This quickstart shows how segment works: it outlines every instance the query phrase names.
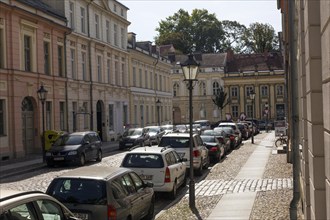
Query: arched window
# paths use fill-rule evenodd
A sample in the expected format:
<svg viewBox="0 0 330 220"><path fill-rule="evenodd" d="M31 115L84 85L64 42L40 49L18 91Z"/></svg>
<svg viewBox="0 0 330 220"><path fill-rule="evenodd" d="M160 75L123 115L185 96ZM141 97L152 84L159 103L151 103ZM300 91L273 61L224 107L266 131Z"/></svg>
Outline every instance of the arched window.
<svg viewBox="0 0 330 220"><path fill-rule="evenodd" d="M219 87L220 89L219 83L215 81L214 83L213 81L213 95L217 95L219 92Z"/></svg>
<svg viewBox="0 0 330 220"><path fill-rule="evenodd" d="M178 83L174 83L173 88L173 96L176 97L178 95L179 87Z"/></svg>
<svg viewBox="0 0 330 220"><path fill-rule="evenodd" d="M199 87L200 87L199 91L201 96L206 96L206 86L204 81L201 81Z"/></svg>

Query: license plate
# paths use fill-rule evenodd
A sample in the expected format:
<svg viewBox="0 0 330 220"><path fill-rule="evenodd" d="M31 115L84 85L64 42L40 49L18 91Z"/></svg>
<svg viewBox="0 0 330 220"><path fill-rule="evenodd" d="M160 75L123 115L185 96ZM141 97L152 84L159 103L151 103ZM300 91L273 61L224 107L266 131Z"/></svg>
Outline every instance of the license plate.
<svg viewBox="0 0 330 220"><path fill-rule="evenodd" d="M88 219L88 214L84 213L74 213L74 215L78 218L82 219L83 220L88 220L89 218Z"/></svg>
<svg viewBox="0 0 330 220"><path fill-rule="evenodd" d="M146 180L152 180L152 177L154 176L150 175L144 175L142 174L140 175L141 179Z"/></svg>
<svg viewBox="0 0 330 220"><path fill-rule="evenodd" d="M54 157L54 161L60 161L64 160L64 157Z"/></svg>

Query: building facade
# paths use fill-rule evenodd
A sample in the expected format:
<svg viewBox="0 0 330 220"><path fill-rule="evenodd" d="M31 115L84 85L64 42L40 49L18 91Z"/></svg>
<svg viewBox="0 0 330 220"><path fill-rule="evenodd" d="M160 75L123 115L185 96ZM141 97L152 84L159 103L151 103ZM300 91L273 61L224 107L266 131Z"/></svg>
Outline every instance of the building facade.
<svg viewBox="0 0 330 220"><path fill-rule="evenodd" d="M70 33L70 29L66 27L66 20L65 16L39 1L29 1L20 0L16 1L0 1L0 115L0 155L2 160L18 157L22 157L29 154L42 152L41 144L42 126L42 105L37 96L37 91L43 84L48 92L48 101L52 101L52 117L58 120L54 120L55 126L59 128L65 120L65 96L66 84L64 58L64 51L66 36ZM45 109L48 116L49 108L49 103L46 103Z"/></svg>
<svg viewBox="0 0 330 220"><path fill-rule="evenodd" d="M289 92L293 96L289 96L290 103L289 126L292 127L291 133L293 137L290 147L293 155L290 158L294 166L294 181L298 184L294 186L295 197L293 201L298 207L298 214L304 219L330 219L330 110L330 67L329 63L330 45L330 23L330 2L318 0L314 1L290 1L278 0L278 6L282 13L283 35L282 39L284 47L285 63L287 63Z"/></svg>

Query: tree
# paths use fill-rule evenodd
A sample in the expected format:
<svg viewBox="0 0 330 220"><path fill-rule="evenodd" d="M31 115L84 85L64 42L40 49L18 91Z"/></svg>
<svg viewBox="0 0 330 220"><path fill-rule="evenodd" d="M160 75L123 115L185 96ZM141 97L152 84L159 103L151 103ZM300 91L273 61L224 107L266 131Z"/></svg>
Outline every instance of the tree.
<svg viewBox="0 0 330 220"><path fill-rule="evenodd" d="M236 53L241 53L244 49L245 46L243 40L242 40L247 29L245 26L235 21L233 21L225 20L221 22L224 31L224 35L225 37L223 42L222 43L222 47L226 50L230 48L232 50ZM226 51L221 51L224 52Z"/></svg>
<svg viewBox="0 0 330 220"><path fill-rule="evenodd" d="M223 118L221 118L222 116L222 111L225 107L227 105L230 103L230 100L231 99L227 98L227 94L228 93L224 92L223 87L220 87L217 91L217 92L214 97L215 98L212 98L213 103L218 107L219 110L220 108L220 120Z"/></svg>
<svg viewBox="0 0 330 220"><path fill-rule="evenodd" d="M195 50L204 53L213 53L218 52L223 50L221 43L224 39L224 34L221 23L222 22L218 21L215 14L209 14L206 9L194 9L190 16L187 11L181 9L172 16L170 16L165 20L161 20L158 27L155 29L160 33L155 37L156 45L162 45L173 44L175 48L185 54L187 54Z"/></svg>
<svg viewBox="0 0 330 220"><path fill-rule="evenodd" d="M248 27L242 39L244 42L245 46L245 50L241 52L250 53L265 53L263 52L278 50L278 38L275 34L275 30L272 26L268 24L264 24L256 22L257 23L250 24L249 29Z"/></svg>

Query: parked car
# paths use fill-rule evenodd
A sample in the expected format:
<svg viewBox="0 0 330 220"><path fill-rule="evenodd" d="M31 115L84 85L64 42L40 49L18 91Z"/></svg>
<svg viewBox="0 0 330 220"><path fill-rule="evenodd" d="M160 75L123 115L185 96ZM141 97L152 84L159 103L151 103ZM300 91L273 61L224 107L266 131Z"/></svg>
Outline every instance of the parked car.
<svg viewBox="0 0 330 220"><path fill-rule="evenodd" d="M0 220L22 220L27 219L40 220L49 219L56 220L54 219L69 220L80 220L79 218L75 217L73 213L66 207L56 199L42 192L38 191L25 191L9 190L0 188Z"/></svg>
<svg viewBox="0 0 330 220"><path fill-rule="evenodd" d="M226 137L229 138L230 142L230 149L232 150L234 149L240 144L239 141L238 135L236 134L234 129L231 127L217 127L213 129L213 130L217 132L221 132L222 131L226 133Z"/></svg>
<svg viewBox="0 0 330 220"><path fill-rule="evenodd" d="M129 169L120 167L94 166L88 166L75 169L67 172L53 179L45 192L49 195L52 196L61 202L67 207L77 216L85 220L116 219L128 219L135 220L144 218L147 219L153 219L154 215L154 210L155 196L152 188L153 184L149 182L145 182L133 171Z"/></svg>
<svg viewBox="0 0 330 220"><path fill-rule="evenodd" d="M170 133L163 136L159 144L159 147L171 147L175 149L182 158L186 158L187 160L187 167L189 170L190 166L190 147L189 143L190 135L189 133ZM208 150L204 145L202 140L198 134L193 134L193 168L196 175L202 175L202 172L203 168L208 168L209 164L210 160L209 162Z"/></svg>
<svg viewBox="0 0 330 220"><path fill-rule="evenodd" d="M238 122L237 124L240 131L241 131L242 137L245 141L246 140L251 136L252 132L252 128L250 128L248 123L244 122Z"/></svg>
<svg viewBox="0 0 330 220"><path fill-rule="evenodd" d="M147 126L143 128L147 130L148 131L146 131L149 136L149 140L151 145L158 145L161 138L164 134L165 133L163 129L159 126Z"/></svg>
<svg viewBox="0 0 330 220"><path fill-rule="evenodd" d="M66 163L75 163L79 165L79 166L83 166L86 162L91 160L102 161L102 148L101 150L102 143L100 138L97 132L91 131L85 131L83 132L76 132L60 136L51 147L50 149L45 152L45 159L48 166L51 167L57 164Z"/></svg>
<svg viewBox="0 0 330 220"><path fill-rule="evenodd" d="M211 129L211 124L209 120L198 120L193 122L195 123L193 124L200 124L201 128L201 130Z"/></svg>
<svg viewBox="0 0 330 220"><path fill-rule="evenodd" d="M137 173L143 180L150 181L154 184L153 188L155 192L164 192L168 193L171 199L175 199L177 194L177 189L181 186L186 186L186 159L180 157L176 151L172 148L161 148L157 146L153 146L151 147L142 147L136 148L126 154L121 164L121 167L125 167L131 169Z"/></svg>
<svg viewBox="0 0 330 220"><path fill-rule="evenodd" d="M235 133L237 136L237 142L235 147L239 146L242 142L242 135L236 123L234 122L221 122L218 127L229 127L233 128Z"/></svg>
<svg viewBox="0 0 330 220"><path fill-rule="evenodd" d="M130 148L136 146L140 146L151 145L151 143L149 137L148 130L143 128L131 128L126 131L123 134L120 140L119 141L119 149Z"/></svg>
<svg viewBox="0 0 330 220"><path fill-rule="evenodd" d="M214 136L218 139L220 143L224 144L225 152L226 155L230 150L231 148L231 143L230 138L224 130L220 130L208 129L203 131L202 130L202 135L207 135Z"/></svg>
<svg viewBox="0 0 330 220"><path fill-rule="evenodd" d="M208 154L212 162L218 162L224 157L225 153L225 148L223 143L220 143L216 136L202 135L201 136L201 140L202 138L203 142L208 150Z"/></svg>

